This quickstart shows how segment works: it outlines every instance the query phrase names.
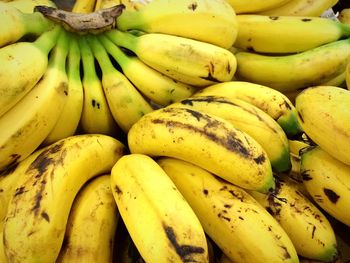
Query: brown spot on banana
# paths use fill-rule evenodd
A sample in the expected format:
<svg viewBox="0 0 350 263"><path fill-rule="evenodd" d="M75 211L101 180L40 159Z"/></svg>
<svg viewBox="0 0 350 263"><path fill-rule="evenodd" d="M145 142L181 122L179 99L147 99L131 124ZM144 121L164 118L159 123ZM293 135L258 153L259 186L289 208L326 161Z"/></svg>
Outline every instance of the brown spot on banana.
<svg viewBox="0 0 350 263"><path fill-rule="evenodd" d="M334 204L337 202L340 197L337 193L332 190L327 188L323 188L323 191L324 193L330 201Z"/></svg>
<svg viewBox="0 0 350 263"><path fill-rule="evenodd" d="M303 22L309 22L313 20L310 18L304 18L300 20Z"/></svg>
<svg viewBox="0 0 350 263"><path fill-rule="evenodd" d="M119 186L117 185L115 185L114 188L115 193L117 193L119 195L123 193Z"/></svg>
<svg viewBox="0 0 350 263"><path fill-rule="evenodd" d="M188 7L188 9L193 10L191 11L195 11L197 8L198 4L195 2L191 3Z"/></svg>
<svg viewBox="0 0 350 263"><path fill-rule="evenodd" d="M41 213L41 216L48 222L50 222L50 218L48 214L44 211Z"/></svg>
<svg viewBox="0 0 350 263"><path fill-rule="evenodd" d="M301 176L303 181L309 181L313 179L310 175L309 172L309 170L304 170L302 171L301 172Z"/></svg>

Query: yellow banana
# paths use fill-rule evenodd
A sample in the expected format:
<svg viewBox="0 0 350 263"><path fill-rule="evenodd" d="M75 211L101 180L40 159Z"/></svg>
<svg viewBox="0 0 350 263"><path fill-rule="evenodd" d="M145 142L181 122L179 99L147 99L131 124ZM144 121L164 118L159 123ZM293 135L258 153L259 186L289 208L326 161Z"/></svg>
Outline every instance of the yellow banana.
<svg viewBox="0 0 350 263"><path fill-rule="evenodd" d="M65 65L67 50L64 31L62 31L57 44L50 56L48 68L43 77L28 94L13 107L2 116L0 118L0 146L1 150L0 161L0 170L4 169L6 166L10 166L23 159L36 150L39 145L43 142L54 126L60 115L67 99L68 89L68 82L65 70Z"/></svg>
<svg viewBox="0 0 350 263"><path fill-rule="evenodd" d="M340 22L345 24L350 25L350 8L346 8L342 10L341 10L338 16L338 18Z"/></svg>
<svg viewBox="0 0 350 263"><path fill-rule="evenodd" d="M205 231L226 255L234 262L298 262L297 254L293 245L289 237L279 224L259 203L244 190L225 181L220 179L202 168L181 160L173 158L164 158L158 159L158 163L168 175L193 209L200 221Z"/></svg>
<svg viewBox="0 0 350 263"><path fill-rule="evenodd" d="M95 9L95 11L102 9L110 8L110 7L121 4L121 1L119 0L96 0Z"/></svg>
<svg viewBox="0 0 350 263"><path fill-rule="evenodd" d="M345 39L332 42L300 53L289 55L275 55L277 56L257 54L248 52L238 52L234 55L237 59L237 69L236 76L238 79L265 85L283 92L294 91L299 89L321 84L332 79L345 71L347 65L350 60L350 39Z"/></svg>
<svg viewBox="0 0 350 263"><path fill-rule="evenodd" d="M176 188L174 184L167 175L152 158L146 155L138 154L129 154L120 158L113 167L111 174L111 184L113 195L117 204L118 209L129 233L142 257L148 262L208 262L208 250L204 231L197 217L190 206Z"/></svg>
<svg viewBox="0 0 350 263"><path fill-rule="evenodd" d="M332 86L317 86L303 90L296 99L296 107L298 114L298 118L300 123L308 137L323 149L337 159L350 166L350 158L349 151L350 143L349 139L350 133L350 116L348 112L348 108L350 104L350 90Z"/></svg>
<svg viewBox="0 0 350 263"><path fill-rule="evenodd" d="M220 96L235 99L235 98L243 100L252 104L259 108L271 116L275 120L277 121L288 136L293 136L298 134L302 131L297 119L295 107L285 95L278 91L271 88L253 83L238 81L230 81L228 82L212 85L198 91L194 96Z"/></svg>
<svg viewBox="0 0 350 263"><path fill-rule="evenodd" d="M260 144L265 151L271 163L273 170L280 172L289 170L291 167L288 140L286 135L278 123L267 114L255 106L249 103L239 99L235 99L216 96L197 96L185 99L177 103L170 104L168 107L176 107L185 108L211 114L224 119L231 123L236 128L248 134Z"/></svg>
<svg viewBox="0 0 350 263"><path fill-rule="evenodd" d="M257 190L265 193L274 187L271 165L266 153L261 146L249 135L237 129L229 122L221 118L194 110L183 108L162 108L147 114L131 127L128 134L128 143L131 153L137 153L146 154L152 156L166 156L173 157L188 161L204 168L232 183L244 188Z"/></svg>
<svg viewBox="0 0 350 263"><path fill-rule="evenodd" d="M264 1L258 0L253 0L248 2L245 0L226 0L233 8L237 14L248 13L256 13L265 10L273 8L278 7L290 1L291 0L268 0Z"/></svg>
<svg viewBox="0 0 350 263"><path fill-rule="evenodd" d="M70 208L77 193L84 183L94 176L110 172L113 165L125 152L125 146L114 138L104 135L77 135L59 141L47 147L31 164L19 182L9 204L4 226L4 244L6 254L10 262L55 262L60 250L63 240Z"/></svg>
<svg viewBox="0 0 350 263"><path fill-rule="evenodd" d="M261 53L293 53L305 51L325 44L345 38L350 37L350 26L331 19L319 17L313 17L279 16L277 17L273 16L257 15L238 15L237 20L240 28L234 46L241 49Z"/></svg>
<svg viewBox="0 0 350 263"><path fill-rule="evenodd" d="M314 201L324 210L338 220L350 227L350 211L348 208L350 205L350 166L343 163L333 157L321 148L318 146L304 150L301 156L301 172L304 184L306 189Z"/></svg>
<svg viewBox="0 0 350 263"><path fill-rule="evenodd" d="M72 8L72 12L79 13L90 13L94 11L95 5L96 0L75 0Z"/></svg>
<svg viewBox="0 0 350 263"><path fill-rule="evenodd" d="M114 29L105 33L116 45L124 47L134 52L138 58L151 67L168 76L178 81L197 86L206 86L218 82L228 81L231 80L236 70L236 57L228 50L208 43L182 37L171 35L155 33L144 34L137 36Z"/></svg>
<svg viewBox="0 0 350 263"><path fill-rule="evenodd" d="M47 0L11 0L13 1L8 1L6 4L9 6L17 8L19 10L24 13L33 13L34 11L35 6L42 5L52 7L57 7L55 3L55 1Z"/></svg>
<svg viewBox="0 0 350 263"><path fill-rule="evenodd" d="M116 206L112 193L110 175L101 175L86 183L75 198L68 219L64 242L56 263L93 262L107 263L112 262L114 241L114 237L119 217L119 213Z"/></svg>

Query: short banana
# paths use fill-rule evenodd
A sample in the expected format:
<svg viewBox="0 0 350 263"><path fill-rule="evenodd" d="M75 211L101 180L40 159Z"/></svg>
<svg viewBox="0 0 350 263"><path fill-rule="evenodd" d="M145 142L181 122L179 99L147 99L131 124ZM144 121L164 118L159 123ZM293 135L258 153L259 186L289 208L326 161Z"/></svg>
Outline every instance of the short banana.
<svg viewBox="0 0 350 263"><path fill-rule="evenodd" d="M350 8L346 8L342 10L341 10L338 16L339 21L345 24L350 25Z"/></svg>
<svg viewBox="0 0 350 263"><path fill-rule="evenodd" d="M67 76L65 71L66 51L64 35L64 31L62 31L57 44L54 48L50 56L49 61L48 68L43 77L28 94L13 107L2 116L0 118L0 146L1 150L0 161L0 170L4 169L6 166L10 166L23 159L36 150L39 145L43 142L54 126L60 115L67 100L68 88L68 83Z"/></svg>
<svg viewBox="0 0 350 263"><path fill-rule="evenodd" d="M221 97L217 96L197 96L185 99L177 103L170 104L168 107L175 107L186 108L214 115L224 119L231 123L236 128L248 134L259 143L266 152L271 164L273 170L280 172L289 170L291 166L288 141L287 136L277 122L271 118L268 114L264 112L255 106L249 103L239 99Z"/></svg>
<svg viewBox="0 0 350 263"><path fill-rule="evenodd" d="M100 42L92 37L89 42L102 71L102 85L108 104L109 108L114 119L120 128L126 133L127 133L131 126L141 118L146 113L153 111L152 107L127 78L115 68L110 60L106 51Z"/></svg>
<svg viewBox="0 0 350 263"><path fill-rule="evenodd" d="M298 262L297 254L293 245L289 237L279 224L259 203L244 190L225 181L218 178L204 169L179 159L164 157L158 160L158 163L168 175L193 209L200 221L205 231L226 255L234 262Z"/></svg>
<svg viewBox="0 0 350 263"><path fill-rule="evenodd" d="M187 38L164 34L154 33L145 34L137 36L114 29L105 33L116 45L124 47L134 52L143 62L162 73L178 81L196 86L207 86L216 82L228 81L231 80L236 70L236 60L235 55L228 50L211 44Z"/></svg>
<svg viewBox="0 0 350 263"><path fill-rule="evenodd" d="M350 37L350 25L346 25L337 21L326 18L317 17L276 16L254 15L238 15L237 20L239 25L239 29L236 41L234 44L235 47L249 51L261 53L277 53L281 54L286 53L295 53L305 51L331 42Z"/></svg>
<svg viewBox="0 0 350 263"><path fill-rule="evenodd" d="M74 4L72 8L72 12L79 13L90 13L94 11L95 5L96 0L78 0L74 1Z"/></svg>
<svg viewBox="0 0 350 263"><path fill-rule="evenodd" d="M75 198L69 216L63 246L56 261L58 263L91 262L109 263L112 262L114 241L114 237L119 217L119 213L117 209L115 201L112 194L110 174L99 176L86 183Z"/></svg>
<svg viewBox="0 0 350 263"><path fill-rule="evenodd" d="M265 193L275 186L271 170L271 165L266 153L261 146L252 137L237 129L229 122L221 118L194 110L183 108L162 108L147 114L131 127L128 134L128 143L131 153L137 153L146 154L152 156L166 156L178 158L193 163L210 171L228 181L244 188L257 190Z"/></svg>
<svg viewBox="0 0 350 263"><path fill-rule="evenodd" d="M328 213L338 220L350 227L350 210L348 209L350 205L350 166L345 164L334 158L318 146L316 146L303 152L301 156L301 172L304 184L306 189L315 202Z"/></svg>
<svg viewBox="0 0 350 263"><path fill-rule="evenodd" d="M248 2L245 0L226 0L234 9L237 14L248 13L255 13L273 8L278 7L290 1L291 0L267 0L263 1L259 0L253 0Z"/></svg>
<svg viewBox="0 0 350 263"><path fill-rule="evenodd" d="M335 41L300 53L289 55L275 55L277 56L257 54L248 52L238 52L234 55L237 59L237 70L236 75L237 79L265 85L283 92L294 91L299 89L321 84L332 79L345 71L347 65L350 60L350 38L348 39Z"/></svg>
<svg viewBox="0 0 350 263"><path fill-rule="evenodd" d="M350 165L350 158L349 151L350 143L349 139L350 133L350 117L348 110L350 103L350 91L342 88L330 86L317 86L303 90L296 99L296 106L299 121L305 132L311 139L313 141L323 149L334 157L348 165Z"/></svg>
<svg viewBox="0 0 350 263"><path fill-rule="evenodd" d="M92 134L94 135L79 135L66 138L47 147L31 164L19 182L10 202L4 226L4 242L6 254L10 262L55 262L61 248L65 232L70 209L76 194L86 181L95 176L110 172L113 165L124 153L126 148L117 140L109 136Z"/></svg>
<svg viewBox="0 0 350 263"><path fill-rule="evenodd" d="M275 120L278 122L288 136L293 136L298 134L302 131L297 119L296 111L294 106L288 98L283 93L271 88L253 83L240 81L230 81L228 82L212 85L198 91L194 96L209 96L207 95L227 97L235 99L235 98L243 100L252 104L259 108L271 116Z"/></svg>
<svg viewBox="0 0 350 263"><path fill-rule="evenodd" d="M139 154L129 154L120 158L112 168L111 177L111 184L113 195L117 204L118 209L129 233L142 257L147 262L208 262L208 251L205 234L200 222L190 206L176 188L172 181L156 162L150 156Z"/></svg>
<svg viewBox="0 0 350 263"><path fill-rule="evenodd" d="M55 3L55 1L47 0L12 0L5 3L9 6L17 8L19 10L24 13L33 13L34 11L35 6L44 5L44 6L55 7L53 8L57 7Z"/></svg>

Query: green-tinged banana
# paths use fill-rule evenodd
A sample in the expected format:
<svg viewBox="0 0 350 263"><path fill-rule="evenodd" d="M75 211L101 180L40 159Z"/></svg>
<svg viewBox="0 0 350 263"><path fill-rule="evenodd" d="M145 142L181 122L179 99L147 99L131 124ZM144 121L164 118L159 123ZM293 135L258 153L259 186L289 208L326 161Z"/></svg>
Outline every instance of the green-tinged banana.
<svg viewBox="0 0 350 263"><path fill-rule="evenodd" d="M168 76L178 81L196 86L207 86L216 82L230 81L236 70L236 60L235 55L228 50L215 45L187 38L171 35L156 33L150 33L137 36L114 29L104 33L117 45L126 48L134 52L138 58L151 67Z"/></svg>
<svg viewBox="0 0 350 263"><path fill-rule="evenodd" d="M289 136L297 135L302 131L297 119L296 111L294 106L288 98L282 93L274 89L254 83L238 81L230 81L228 82L212 85L198 91L194 96L207 96L209 95L226 97L234 99L235 98L243 100L252 104L264 111L280 124L285 133Z"/></svg>
<svg viewBox="0 0 350 263"><path fill-rule="evenodd" d="M87 134L69 137L59 141L47 147L31 164L17 184L15 192L10 201L4 227L4 244L6 254L10 262L55 262L60 250L63 241L70 209L76 195L82 186L90 179L100 174L109 173L117 160L124 154L126 149L122 143L115 139L106 135Z"/></svg>
<svg viewBox="0 0 350 263"><path fill-rule="evenodd" d="M202 168L181 160L173 158L164 158L158 159L158 163L173 181L186 200L190 205L199 219L205 231L217 245L229 258L235 262L298 262L297 254L293 245L289 237L279 224L257 201L241 188L220 179Z"/></svg>
<svg viewBox="0 0 350 263"><path fill-rule="evenodd" d="M332 79L345 71L347 65L350 60L350 38L348 39L335 41L327 44L295 54L287 55L265 55L248 52L238 52L234 55L237 59L237 68L236 75L237 79L268 86L283 92L294 91L298 89L304 88L321 84Z"/></svg>
<svg viewBox="0 0 350 263"><path fill-rule="evenodd" d="M236 14L249 13L254 13L266 10L273 8L278 7L286 3L291 0L268 0L264 1L258 0L253 0L248 2L245 0L227 0L228 3L232 6L236 13Z"/></svg>
<svg viewBox="0 0 350 263"><path fill-rule="evenodd" d="M110 109L102 85L102 83L97 74L93 53L87 42L86 37L79 37L79 45L83 68L83 77L82 81L84 97L82 113L80 121L80 126L85 133L96 133L109 135L113 135L117 133L117 126Z"/></svg>
<svg viewBox="0 0 350 263"><path fill-rule="evenodd" d="M350 226L350 211L348 208L350 205L350 166L343 163L333 157L325 151L319 146L315 146L302 152L301 159L301 172L304 186L314 201L323 209L333 217L347 225Z"/></svg>
<svg viewBox="0 0 350 263"><path fill-rule="evenodd" d="M96 0L76 0L72 8L72 12L79 13L90 13L94 11L95 5Z"/></svg>
<svg viewBox="0 0 350 263"><path fill-rule="evenodd" d="M68 95L67 100L59 117L54 127L44 141L43 144L48 145L53 143L61 139L74 135L76 131L81 117L83 105L83 91L82 84L80 76L80 55L79 46L77 40L74 35L70 35L69 49L68 53L67 62L68 90Z"/></svg>
<svg viewBox="0 0 350 263"><path fill-rule="evenodd" d="M266 153L260 144L247 134L237 129L228 121L211 114L203 113L199 111L183 108L162 108L147 114L131 127L128 134L128 144L131 152L145 154L152 156L166 156L178 158L195 164L208 170L230 182L244 188L257 190L265 193L274 187L274 183L271 165Z"/></svg>
<svg viewBox="0 0 350 263"><path fill-rule="evenodd" d="M343 38L348 38L350 35L350 26L331 19L319 17L276 16L255 15L238 15L237 20L239 25L239 29L236 41L234 44L235 47L246 50L261 53L293 53L305 51Z"/></svg>
<svg viewBox="0 0 350 263"><path fill-rule="evenodd" d="M146 113L153 111L153 108L127 78L124 74L118 71L113 65L108 56L107 52L99 41L93 37L89 38L89 42L93 51L94 55L98 62L102 71L102 85L108 104L109 108L114 119L120 128L126 133L129 131L130 127L142 117Z"/></svg>
<svg viewBox="0 0 350 263"><path fill-rule="evenodd" d="M350 8L346 8L342 10L341 10L338 16L339 21L345 24L350 25Z"/></svg>
<svg viewBox="0 0 350 263"><path fill-rule="evenodd" d="M214 115L224 119L231 123L236 128L248 134L260 144L265 151L271 163L272 169L278 172L286 171L291 168L288 140L286 135L282 129L274 119L264 112L255 106L249 103L239 99L215 96L197 96L185 99L177 103L170 104L168 107L175 107L186 108Z"/></svg>
<svg viewBox="0 0 350 263"><path fill-rule="evenodd" d="M111 177L111 184L113 195L117 204L118 209L128 231L143 259L147 262L208 262L208 250L205 233L195 213L177 189L172 181L158 164L150 156L139 154L129 154L120 158L112 168Z"/></svg>
<svg viewBox="0 0 350 263"><path fill-rule="evenodd" d="M67 51L65 46L66 44L64 31L62 31L57 44L50 55L48 67L42 78L30 92L0 118L0 146L1 150L0 161L0 170L12 165L25 158L37 149L51 131L59 117L66 102L68 91L68 82L65 67Z"/></svg>
<svg viewBox="0 0 350 263"><path fill-rule="evenodd" d="M333 262L337 259L339 255L335 233L330 223L323 213L305 196L299 190L298 183L286 178L276 177L276 189L268 194L264 194L253 191L249 192L280 224L292 241L297 252L300 256L324 262Z"/></svg>
<svg viewBox="0 0 350 263"><path fill-rule="evenodd" d="M281 6L264 11L260 12L260 14L272 16L282 16L286 15L295 16L313 16L318 17L328 9L334 6L339 0L291 0Z"/></svg>
<svg viewBox="0 0 350 263"><path fill-rule="evenodd" d="M42 77L47 69L49 53L56 43L58 35L61 31L61 27L55 25L55 27L45 32L34 42L19 42L0 48L0 73L0 117L11 108L25 96L35 85Z"/></svg>
<svg viewBox="0 0 350 263"><path fill-rule="evenodd" d="M108 52L115 59L122 69L123 73L143 95L157 104L165 106L173 102L175 102L188 97L193 94L196 90L195 88L175 80L165 75L150 67L135 56L130 56L124 53L119 47L115 45L105 36L101 35L100 40Z"/></svg>
<svg viewBox="0 0 350 263"><path fill-rule="evenodd" d="M108 263L112 262L114 239L116 229L119 218L119 213L117 209L115 201L112 194L111 185L111 180L110 175L101 175L86 183L75 198L71 209L69 215L63 246L56 262L61 263L88 262L93 262Z"/></svg>
<svg viewBox="0 0 350 263"><path fill-rule="evenodd" d="M25 13L33 13L34 11L34 7L40 5L42 5L52 7L56 7L55 1L47 0L11 0L13 1L8 1L6 4L9 6L15 7L16 8L22 12Z"/></svg>
<svg viewBox="0 0 350 263"><path fill-rule="evenodd" d="M232 46L236 38L238 29L235 12L226 0L198 0L194 2L191 0L174 0L164 1L160 0L144 1L122 0L121 3L125 5L126 9L122 13L117 19L117 28L123 31L132 30L139 30L150 33L160 33L179 36L197 40L213 44L224 48L228 48Z"/></svg>
<svg viewBox="0 0 350 263"><path fill-rule="evenodd" d="M323 149L334 157L348 165L350 165L350 155L349 153L350 143L349 139L350 135L350 116L349 112L350 98L350 90L332 86L316 86L303 90L296 99L296 107L300 124L308 137Z"/></svg>

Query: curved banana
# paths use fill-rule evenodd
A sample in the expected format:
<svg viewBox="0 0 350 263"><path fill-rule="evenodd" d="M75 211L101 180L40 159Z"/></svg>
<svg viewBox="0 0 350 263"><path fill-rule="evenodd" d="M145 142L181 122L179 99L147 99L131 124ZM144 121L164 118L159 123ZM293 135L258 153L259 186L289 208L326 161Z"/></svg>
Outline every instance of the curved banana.
<svg viewBox="0 0 350 263"><path fill-rule="evenodd" d="M350 38L348 39L335 41L300 53L289 55L275 55L277 56L257 54L248 52L238 52L234 55L237 59L237 67L236 76L238 79L265 85L283 92L294 91L298 89L304 88L321 84L332 79L345 71L347 63L350 61Z"/></svg>
<svg viewBox="0 0 350 263"><path fill-rule="evenodd" d="M318 146L305 150L301 156L301 172L304 184L306 189L315 202L328 213L338 220L350 227L350 210L348 209L350 205L350 166L343 163L333 157Z"/></svg>
<svg viewBox="0 0 350 263"><path fill-rule="evenodd" d="M340 22L345 24L350 25L350 8L346 8L342 10L341 10L338 16L338 18Z"/></svg>
<svg viewBox="0 0 350 263"><path fill-rule="evenodd" d="M95 7L96 0L77 0L73 2L75 3L74 4L71 11L77 13L90 13L94 11Z"/></svg>
<svg viewBox="0 0 350 263"><path fill-rule="evenodd" d="M307 136L324 150L330 154L335 158L343 162L348 165L350 165L350 158L349 151L350 143L349 139L350 133L350 116L347 110L350 104L350 90L332 86L317 86L303 90L296 99L296 107L298 114L298 118L301 125Z"/></svg>
<svg viewBox="0 0 350 263"><path fill-rule="evenodd" d="M0 73L0 116L1 116L10 109L26 95L42 77L47 69L48 63L48 54L56 43L58 36L62 29L58 25L47 31L43 34L34 42L19 42L0 48Z"/></svg>
<svg viewBox="0 0 350 263"><path fill-rule="evenodd" d="M176 188L172 181L156 162L150 156L139 154L129 154L120 158L112 168L111 177L111 184L113 195L117 204L118 209L129 233L142 257L148 262L208 262L208 251L205 234L200 222L190 206ZM139 219L142 214L142 220Z"/></svg>
<svg viewBox="0 0 350 263"><path fill-rule="evenodd" d="M302 132L301 128L298 122L295 108L291 101L282 93L274 89L254 83L239 81L230 81L223 83L212 85L198 91L194 96L220 96L235 99L235 98L243 100L252 104L259 108L271 116L275 120L277 121L287 135L290 136L296 135Z"/></svg>
<svg viewBox="0 0 350 263"><path fill-rule="evenodd" d="M226 0L233 8L235 10L236 14L249 13L255 13L273 8L278 7L292 0L267 0L263 1L259 0L253 0L248 2L245 0Z"/></svg>
<svg viewBox="0 0 350 263"><path fill-rule="evenodd" d="M101 175L86 183L75 198L69 215L64 241L58 257L56 263L93 262L108 263L112 261L114 241L114 237L119 217L119 213L117 209L115 201L112 194L110 175Z"/></svg>
<svg viewBox="0 0 350 263"><path fill-rule="evenodd" d="M319 17L309 17L283 16L247 15L238 15L237 20L239 25L239 29L236 41L234 44L235 47L249 51L261 53L295 53L305 51L331 42L350 37L350 25L346 25L331 19Z"/></svg>
<svg viewBox="0 0 350 263"><path fill-rule="evenodd" d="M16 191L10 201L4 227L4 239L5 251L10 262L54 262L58 256L63 240L70 209L76 195L84 183L94 176L110 172L113 165L125 152L125 146L114 138L104 135L93 134L73 136L59 141L47 147L31 164L17 185Z"/></svg>
<svg viewBox="0 0 350 263"><path fill-rule="evenodd" d="M102 86L109 108L114 119L120 128L126 133L127 133L131 126L141 118L145 114L154 110L151 106L127 78L124 74L120 72L115 68L110 60L106 51L100 42L92 37L89 42L93 51L94 55L98 62L102 71Z"/></svg>
<svg viewBox="0 0 350 263"><path fill-rule="evenodd" d="M62 31L57 44L50 55L48 68L43 77L27 95L12 108L0 117L0 146L1 150L0 161L0 170L12 165L25 158L30 154L35 151L48 135L58 119L67 100L68 88L68 82L65 70L65 64L67 52L65 39L64 38L65 33Z"/></svg>
<svg viewBox="0 0 350 263"><path fill-rule="evenodd" d="M171 35L156 33L150 33L137 36L114 29L105 33L116 45L124 47L132 51L146 64L164 74L178 81L195 86L207 86L216 82L222 82L231 80L236 70L236 60L235 55L228 50L208 43L182 37Z"/></svg>
<svg viewBox="0 0 350 263"><path fill-rule="evenodd" d="M33 13L34 11L35 6L42 5L56 8L57 7L55 3L55 1L47 0L12 0L7 2L6 1L6 5L17 8L19 10L24 13Z"/></svg>
<svg viewBox="0 0 350 263"><path fill-rule="evenodd" d="M261 146L252 137L237 129L229 122L221 118L194 110L183 108L162 108L147 114L131 127L128 134L128 143L131 153L137 153L146 154L152 156L166 156L173 157L188 161L206 169L223 178L228 181L244 188L257 190L265 193L274 187L274 183L271 165L266 153Z"/></svg>
<svg viewBox="0 0 350 263"><path fill-rule="evenodd" d="M186 108L214 115L224 119L231 123L236 128L248 134L260 144L265 151L271 163L272 169L279 172L286 171L291 168L288 140L286 135L280 126L267 114L255 106L249 103L239 99L228 98L216 96L197 96L185 99L177 103L170 104L168 107L175 107Z"/></svg>
<svg viewBox="0 0 350 263"><path fill-rule="evenodd" d="M159 164L172 180L196 214L206 232L225 254L234 262L298 262L297 254L293 245L289 237L279 224L259 203L244 190L225 181L220 179L207 171L199 167L184 161L173 158L163 158L157 161Z"/></svg>

